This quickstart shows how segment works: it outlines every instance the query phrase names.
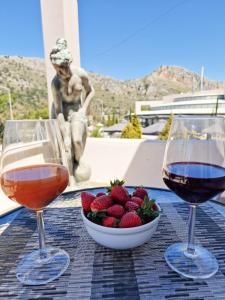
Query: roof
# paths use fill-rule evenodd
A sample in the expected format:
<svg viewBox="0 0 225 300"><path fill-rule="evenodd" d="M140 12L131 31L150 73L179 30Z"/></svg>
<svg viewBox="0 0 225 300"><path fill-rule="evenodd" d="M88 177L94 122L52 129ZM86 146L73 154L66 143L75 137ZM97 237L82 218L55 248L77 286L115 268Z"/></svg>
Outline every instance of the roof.
<svg viewBox="0 0 225 300"><path fill-rule="evenodd" d="M142 129L142 134L150 135L151 134L158 134L162 131L165 126L166 122L165 120L160 120L160 121L152 125L150 125Z"/></svg>
<svg viewBox="0 0 225 300"><path fill-rule="evenodd" d="M104 127L103 130L105 132L122 132L122 131L126 125L127 125L128 121L124 120L120 123L118 123L113 125L109 127Z"/></svg>

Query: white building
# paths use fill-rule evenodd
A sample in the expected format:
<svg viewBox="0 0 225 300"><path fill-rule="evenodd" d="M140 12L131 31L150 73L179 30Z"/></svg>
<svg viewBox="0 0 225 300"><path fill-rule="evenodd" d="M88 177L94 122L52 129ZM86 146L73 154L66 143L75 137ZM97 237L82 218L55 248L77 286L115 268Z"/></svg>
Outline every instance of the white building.
<svg viewBox="0 0 225 300"><path fill-rule="evenodd" d="M225 90L222 89L203 91L192 93L184 93L172 95L164 96L162 101L136 101L135 106L135 111L138 117L141 119L142 125L146 125L154 123L156 120L168 118L168 116L172 113L175 115L225 115Z"/></svg>

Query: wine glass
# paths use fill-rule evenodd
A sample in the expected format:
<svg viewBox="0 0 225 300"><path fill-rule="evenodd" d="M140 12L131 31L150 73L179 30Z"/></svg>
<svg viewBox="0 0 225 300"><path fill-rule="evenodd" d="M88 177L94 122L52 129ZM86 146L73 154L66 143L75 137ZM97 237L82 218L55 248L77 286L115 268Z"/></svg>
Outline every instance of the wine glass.
<svg viewBox="0 0 225 300"><path fill-rule="evenodd" d="M58 143L59 131L55 120L40 120L36 121L30 120L22 121L6 121L3 139L3 146L1 160L1 188L8 198L36 212L39 241L39 249L23 257L17 266L16 273L18 280L24 284L31 285L38 285L45 284L59 277L68 267L70 260L69 256L67 252L58 248L50 247L46 247L45 242L45 238L43 216L43 209L59 195L68 186L68 171L62 164L62 150Z"/></svg>
<svg viewBox="0 0 225 300"><path fill-rule="evenodd" d="M165 253L165 258L167 263L173 270L182 275L189 278L196 278L205 279L214 275L218 269L218 264L216 259L213 254L203 247L194 244L194 235L195 225L196 207L200 204L212 198L225 190L225 164L224 160L225 156L225 126L223 117L199 117L174 117L171 127L165 151L163 167L163 179L166 185L182 199L190 204L188 243L177 243L169 246Z"/></svg>

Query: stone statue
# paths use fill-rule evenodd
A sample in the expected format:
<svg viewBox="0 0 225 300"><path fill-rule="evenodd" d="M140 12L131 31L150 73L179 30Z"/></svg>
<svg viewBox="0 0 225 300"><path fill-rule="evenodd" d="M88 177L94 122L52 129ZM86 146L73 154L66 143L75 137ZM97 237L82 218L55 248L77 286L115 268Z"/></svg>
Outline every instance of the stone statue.
<svg viewBox="0 0 225 300"><path fill-rule="evenodd" d="M65 147L70 177L70 186L78 182L88 180L90 177L90 167L82 161L82 156L84 151L87 135L87 112L90 102L94 95L94 89L90 84L87 72L80 68L72 68L71 64L72 62L72 56L68 49L66 40L62 39L58 39L55 46L50 53L50 59L56 71L56 74L52 81L53 104L52 109L52 118L56 118L58 122Z"/></svg>

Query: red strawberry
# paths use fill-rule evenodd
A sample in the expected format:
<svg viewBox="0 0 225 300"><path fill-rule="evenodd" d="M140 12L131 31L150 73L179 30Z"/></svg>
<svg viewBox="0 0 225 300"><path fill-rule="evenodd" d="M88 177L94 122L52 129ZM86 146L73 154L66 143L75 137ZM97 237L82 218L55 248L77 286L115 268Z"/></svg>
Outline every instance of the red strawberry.
<svg viewBox="0 0 225 300"><path fill-rule="evenodd" d="M115 180L114 182L110 182L112 187L108 188L109 192L111 192L111 195L114 201L122 205L123 205L130 199L129 194L126 188L122 186L124 183L124 181Z"/></svg>
<svg viewBox="0 0 225 300"><path fill-rule="evenodd" d="M127 201L125 205L125 209L129 211L136 211L139 207L140 206L136 203L132 201Z"/></svg>
<svg viewBox="0 0 225 300"><path fill-rule="evenodd" d="M158 208L155 202L154 204L153 202L152 207L153 211L158 211Z"/></svg>
<svg viewBox="0 0 225 300"><path fill-rule="evenodd" d="M112 205L112 201L111 197L106 195L102 195L102 196L95 198L95 199L91 204L91 211L93 212L97 212L106 210L108 208Z"/></svg>
<svg viewBox="0 0 225 300"><path fill-rule="evenodd" d="M96 195L96 197L99 197L103 195L107 195L103 192L98 192Z"/></svg>
<svg viewBox="0 0 225 300"><path fill-rule="evenodd" d="M134 202L140 206L141 206L145 203L144 202L141 198L137 197L131 197L131 201Z"/></svg>
<svg viewBox="0 0 225 300"><path fill-rule="evenodd" d="M114 205L108 208L107 210L107 214L110 216L120 218L124 215L125 211L123 207L124 206L122 206L118 204L114 204Z"/></svg>
<svg viewBox="0 0 225 300"><path fill-rule="evenodd" d="M146 195L147 197L148 195L148 194L146 190L142 187L137 187L133 193L133 197L134 196L141 198L143 201Z"/></svg>
<svg viewBox="0 0 225 300"><path fill-rule="evenodd" d="M118 221L116 218L109 216L105 217L102 219L102 225L106 227L117 227Z"/></svg>
<svg viewBox="0 0 225 300"><path fill-rule="evenodd" d="M92 194L87 192L81 192L81 200L83 209L85 212L89 212L90 210L90 206L92 202L93 202L96 197Z"/></svg>
<svg viewBox="0 0 225 300"><path fill-rule="evenodd" d="M121 228L125 228L134 227L142 225L142 222L140 217L134 212L129 212L124 215L123 216L121 219L119 226Z"/></svg>

